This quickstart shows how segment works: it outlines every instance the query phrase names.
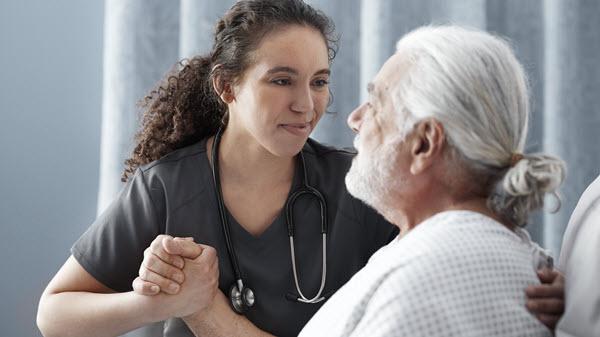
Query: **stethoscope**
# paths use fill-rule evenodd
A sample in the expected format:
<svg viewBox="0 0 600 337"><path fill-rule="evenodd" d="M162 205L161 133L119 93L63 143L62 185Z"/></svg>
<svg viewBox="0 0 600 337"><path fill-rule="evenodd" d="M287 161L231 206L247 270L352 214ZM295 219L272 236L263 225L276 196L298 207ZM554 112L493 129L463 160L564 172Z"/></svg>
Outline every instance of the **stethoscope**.
<svg viewBox="0 0 600 337"><path fill-rule="evenodd" d="M303 184L299 189L292 193L286 202L285 206L285 212L290 246L292 266L295 285L299 295L295 300L299 302L312 304L322 302L326 297L321 296L325 285L326 277L326 243L328 226L327 225L327 216L326 203L323 196L319 191L308 184L307 172L304 157L302 151L298 155L303 175ZM293 220L293 207L298 198L305 195L315 197L320 205L322 245L322 274L320 287L318 293L312 298L307 298L300 289L297 270L294 243L295 226ZM235 280L229 290L229 296L232 308L238 313L242 314L255 304L256 299L253 290L249 287L244 285L241 274L236 253L232 243L229 224L225 210L220 181L218 158L218 151L223 129L224 128L220 128L214 138L212 146L212 161L211 166L220 218L229 257L235 278Z"/></svg>

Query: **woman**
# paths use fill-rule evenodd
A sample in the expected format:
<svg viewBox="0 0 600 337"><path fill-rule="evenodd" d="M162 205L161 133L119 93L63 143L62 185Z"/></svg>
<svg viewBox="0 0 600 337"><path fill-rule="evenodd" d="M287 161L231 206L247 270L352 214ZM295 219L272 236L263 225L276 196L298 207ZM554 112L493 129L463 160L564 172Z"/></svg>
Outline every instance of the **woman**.
<svg viewBox="0 0 600 337"><path fill-rule="evenodd" d="M176 316L185 317L206 307L216 292L216 280L223 293L228 293L235 279L223 234L211 169L214 134L225 124L218 147L219 182L241 278L254 292L257 300L245 316L260 328L281 336L296 335L321 304L300 302L293 276L286 220L281 211L290 193L301 188L305 180L326 199L327 239L327 268L326 281L319 297L326 298L363 266L371 254L395 235L394 228L368 208L346 193L343 180L353 154L324 146L307 138L325 111L330 98L328 87L330 62L334 55L331 22L326 16L300 1L256 1L237 2L217 24L214 45L210 56L193 58L148 96L143 123L132 157L127 161L126 186L120 195L73 247L71 257L51 282L41 300L38 321L44 334L101 335L118 335L142 325ZM182 287L177 295L148 297L127 293L138 271L146 249L159 234L192 238L218 251L218 269L213 253L197 263L197 287ZM294 205L296 267L299 287L308 300L317 295L322 279L322 244L320 207L314 196L301 196ZM193 335L180 319L172 319L165 325L165 336ZM179 298L193 298L205 296L187 307L179 302ZM304 165L297 156L302 149ZM233 318L243 319L228 309ZM363 226L367 222L376 226Z"/></svg>
<svg viewBox="0 0 600 337"><path fill-rule="evenodd" d="M334 56L331 21L324 15L298 0L280 1L253 0L237 2L217 24L213 49L208 57L196 57L186 63L147 97L143 126L125 174L127 184L119 196L72 248L72 255L47 287L40 302L38 324L45 335L83 335L114 336L152 322L166 320L164 336L263 334L263 330L281 336L296 335L324 301L367 262L370 255L396 235L395 229L372 210L349 195L344 186L344 173L348 170L353 154L324 146L307 138L325 111L330 98L328 88L330 62ZM146 279L160 285L170 277L175 288L164 287L157 296L142 296L129 290L139 271ZM192 241L164 239L161 234L177 237L191 237L205 245L194 252L180 252L186 259L166 254L188 245ZM288 221L282 209L291 195L312 188L318 192L299 196ZM247 301L237 308L246 316L237 315L229 306L229 296L237 289ZM294 223L294 245L292 250L288 234L289 223ZM161 272L167 263L180 268Z"/></svg>

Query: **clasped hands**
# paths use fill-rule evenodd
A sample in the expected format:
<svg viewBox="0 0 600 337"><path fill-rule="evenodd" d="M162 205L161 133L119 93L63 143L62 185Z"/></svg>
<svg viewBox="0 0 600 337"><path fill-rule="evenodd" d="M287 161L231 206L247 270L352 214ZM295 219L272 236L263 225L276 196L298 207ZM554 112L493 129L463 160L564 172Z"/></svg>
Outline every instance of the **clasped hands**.
<svg viewBox="0 0 600 337"><path fill-rule="evenodd" d="M144 252L144 258L139 270L139 275L132 283L133 289L137 294L151 296L160 301L159 306L164 319L171 317L178 317L185 318L208 309L211 305L218 291L219 271L217 254L215 249L209 246L195 243L192 238L174 238L168 235L158 235Z"/></svg>

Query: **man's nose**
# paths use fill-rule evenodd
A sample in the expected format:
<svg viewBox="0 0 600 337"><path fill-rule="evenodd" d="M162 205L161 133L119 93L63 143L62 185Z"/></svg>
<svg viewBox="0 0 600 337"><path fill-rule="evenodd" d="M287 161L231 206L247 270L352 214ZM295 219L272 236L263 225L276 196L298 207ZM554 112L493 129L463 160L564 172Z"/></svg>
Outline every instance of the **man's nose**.
<svg viewBox="0 0 600 337"><path fill-rule="evenodd" d="M361 125L362 123L362 118L364 109L366 105L366 103L364 103L359 106L353 111L352 111L348 117L347 122L348 126L355 132L358 133Z"/></svg>

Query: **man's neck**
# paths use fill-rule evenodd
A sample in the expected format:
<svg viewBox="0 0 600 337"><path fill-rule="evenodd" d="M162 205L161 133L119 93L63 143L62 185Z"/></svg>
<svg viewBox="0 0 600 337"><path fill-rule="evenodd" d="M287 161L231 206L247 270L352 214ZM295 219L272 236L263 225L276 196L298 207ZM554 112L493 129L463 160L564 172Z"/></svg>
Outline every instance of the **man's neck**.
<svg viewBox="0 0 600 337"><path fill-rule="evenodd" d="M427 197L420 200L415 200L407 210L399 210L396 212L391 212L388 218L393 223L400 228L400 236L404 235L424 221L436 214L446 211L457 210L473 211L489 217L497 221L512 230L511 224L507 224L487 206L487 199L483 197L478 196L457 198L449 194L444 194L438 191L436 195Z"/></svg>

